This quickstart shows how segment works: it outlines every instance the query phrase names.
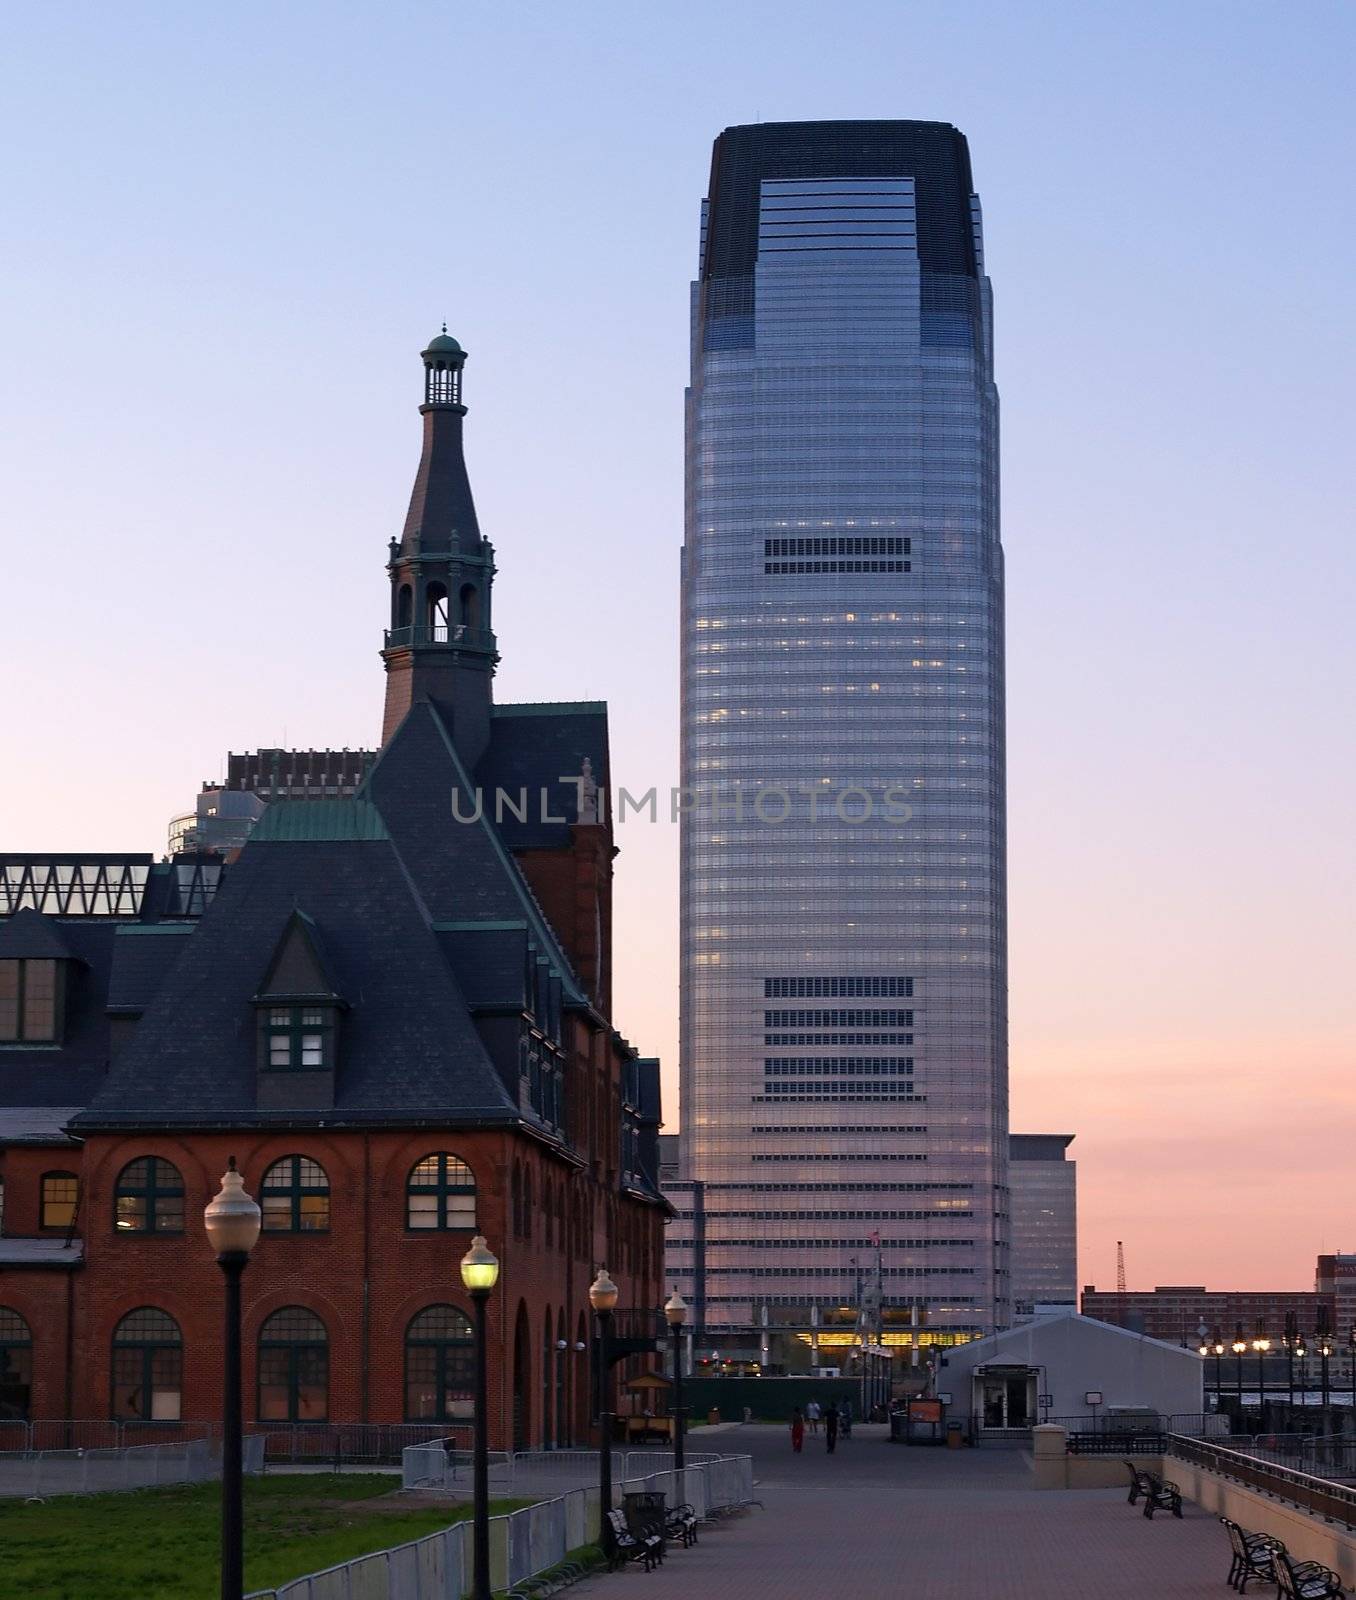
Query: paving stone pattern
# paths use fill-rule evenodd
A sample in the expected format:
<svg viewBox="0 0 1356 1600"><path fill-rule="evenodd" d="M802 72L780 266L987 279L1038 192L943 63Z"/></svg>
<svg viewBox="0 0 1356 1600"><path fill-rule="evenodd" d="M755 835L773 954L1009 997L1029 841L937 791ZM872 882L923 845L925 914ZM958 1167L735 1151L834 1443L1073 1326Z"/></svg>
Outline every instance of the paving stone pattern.
<svg viewBox="0 0 1356 1600"><path fill-rule="evenodd" d="M753 1454L763 1508L704 1530L694 1549L671 1548L664 1565L648 1575L637 1568L593 1579L572 1592L592 1600L666 1600L824 1600L837 1595L859 1600L989 1600L1090 1600L1220 1600L1229 1561L1226 1537L1215 1516L1187 1503L1182 1522L1160 1511L1150 1523L1120 1490L1039 1492L1030 1488L1028 1457L1013 1446L954 1451L889 1444L882 1428L860 1427L828 1457L821 1437L807 1437L803 1456L793 1456L785 1429L754 1425L721 1433L721 1449Z"/></svg>

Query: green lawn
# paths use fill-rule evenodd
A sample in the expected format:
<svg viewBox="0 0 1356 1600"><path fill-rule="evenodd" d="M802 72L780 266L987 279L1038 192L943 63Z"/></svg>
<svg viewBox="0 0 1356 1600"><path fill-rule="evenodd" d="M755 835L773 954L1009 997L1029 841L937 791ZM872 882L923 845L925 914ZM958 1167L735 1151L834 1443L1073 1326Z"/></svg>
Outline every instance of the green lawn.
<svg viewBox="0 0 1356 1600"><path fill-rule="evenodd" d="M58 1496L41 1506L0 1499L0 1598L17 1600L214 1600L219 1593L219 1484L210 1484L91 1496ZM469 1506L405 1508L395 1491L399 1478L378 1474L274 1474L245 1481L246 1590L266 1588L357 1556L417 1538L469 1515ZM529 1503L517 1500L492 1503L492 1515Z"/></svg>

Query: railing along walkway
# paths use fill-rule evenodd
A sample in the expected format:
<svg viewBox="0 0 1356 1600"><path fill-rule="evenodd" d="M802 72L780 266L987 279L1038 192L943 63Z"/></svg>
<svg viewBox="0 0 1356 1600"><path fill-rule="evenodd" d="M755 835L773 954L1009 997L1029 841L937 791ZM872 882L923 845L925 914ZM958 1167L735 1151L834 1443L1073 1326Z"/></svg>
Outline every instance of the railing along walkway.
<svg viewBox="0 0 1356 1600"><path fill-rule="evenodd" d="M1210 1442L1174 1434L1168 1437L1167 1454L1283 1500L1350 1529L1356 1529L1356 1489L1241 1450L1225 1448Z"/></svg>

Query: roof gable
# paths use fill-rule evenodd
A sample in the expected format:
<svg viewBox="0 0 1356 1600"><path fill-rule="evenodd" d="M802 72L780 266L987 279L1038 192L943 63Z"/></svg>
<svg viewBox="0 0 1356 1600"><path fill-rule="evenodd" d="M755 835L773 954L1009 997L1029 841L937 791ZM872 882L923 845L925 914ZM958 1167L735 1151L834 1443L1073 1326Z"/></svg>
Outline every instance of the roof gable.
<svg viewBox="0 0 1356 1600"><path fill-rule="evenodd" d="M560 943L494 825L465 770L443 718L432 702L421 701L412 708L366 778L361 796L376 806L436 923L526 922L538 950L545 955L569 998L581 1004L584 998Z"/></svg>
<svg viewBox="0 0 1356 1600"><path fill-rule="evenodd" d="M342 999L327 967L316 926L312 919L299 910L294 910L289 917L276 946L256 995L256 999Z"/></svg>
<svg viewBox="0 0 1356 1600"><path fill-rule="evenodd" d="M58 925L49 917L31 907L22 909L0 925L0 959L32 959L67 960L78 959L65 940Z"/></svg>
<svg viewBox="0 0 1356 1600"><path fill-rule="evenodd" d="M256 1005L264 950L320 971L331 990L349 1001L342 1019L333 1105L322 1112L326 1123L365 1125L435 1120L445 1125L515 1121L519 1113L488 1056L414 886L390 840L249 841L95 1097L75 1127L197 1126L307 1120L295 1110L260 1111L257 1102ZM268 970L282 972L281 958Z"/></svg>

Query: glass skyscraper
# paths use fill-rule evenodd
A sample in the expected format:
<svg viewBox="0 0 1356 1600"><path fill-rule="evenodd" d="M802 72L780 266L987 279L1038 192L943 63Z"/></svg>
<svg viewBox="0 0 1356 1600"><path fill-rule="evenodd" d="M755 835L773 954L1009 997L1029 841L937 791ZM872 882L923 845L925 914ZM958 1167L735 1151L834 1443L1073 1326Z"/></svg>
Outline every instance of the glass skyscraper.
<svg viewBox="0 0 1356 1600"><path fill-rule="evenodd" d="M867 1335L890 1344L944 1343L1008 1323L1003 581L990 291L966 139L947 123L882 121L763 124L727 129L715 143L692 306L682 633L681 1143L668 1269L713 1346L762 1341L764 1358L802 1365Z"/></svg>

